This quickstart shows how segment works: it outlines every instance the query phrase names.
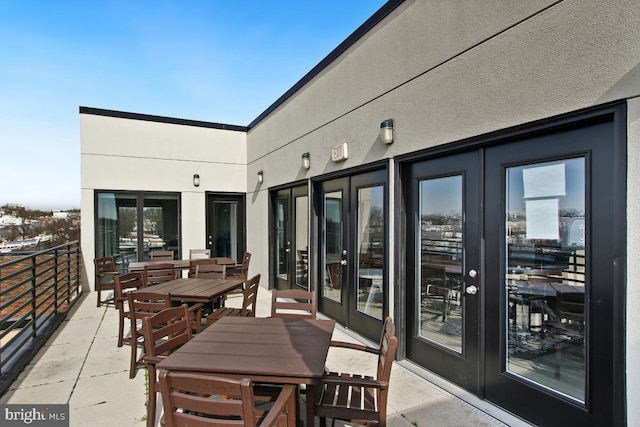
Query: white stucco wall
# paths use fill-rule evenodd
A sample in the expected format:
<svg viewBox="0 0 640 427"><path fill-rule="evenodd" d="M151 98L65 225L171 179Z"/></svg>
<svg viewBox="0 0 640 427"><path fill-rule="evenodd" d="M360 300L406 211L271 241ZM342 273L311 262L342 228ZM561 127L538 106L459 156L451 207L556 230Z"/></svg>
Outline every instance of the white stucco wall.
<svg viewBox="0 0 640 427"><path fill-rule="evenodd" d="M82 231L82 245L89 286L93 289L94 227L94 190L120 190L177 192L181 194L182 238L182 257L187 259L189 248L203 248L206 244L205 191L244 193L247 187L246 156L246 132L141 120L126 119L89 114L80 114L81 140L81 179ZM193 174L200 175L200 187L193 187Z"/></svg>

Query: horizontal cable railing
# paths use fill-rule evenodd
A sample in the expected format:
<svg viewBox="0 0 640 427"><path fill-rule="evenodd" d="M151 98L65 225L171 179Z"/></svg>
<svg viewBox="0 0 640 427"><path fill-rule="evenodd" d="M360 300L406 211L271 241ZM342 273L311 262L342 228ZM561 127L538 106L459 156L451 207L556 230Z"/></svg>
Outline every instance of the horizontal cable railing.
<svg viewBox="0 0 640 427"><path fill-rule="evenodd" d="M81 292L81 280L80 269L81 259L79 242L75 241L42 251L22 255L8 254L0 258L0 396L4 393L22 370L29 362L63 320Z"/></svg>

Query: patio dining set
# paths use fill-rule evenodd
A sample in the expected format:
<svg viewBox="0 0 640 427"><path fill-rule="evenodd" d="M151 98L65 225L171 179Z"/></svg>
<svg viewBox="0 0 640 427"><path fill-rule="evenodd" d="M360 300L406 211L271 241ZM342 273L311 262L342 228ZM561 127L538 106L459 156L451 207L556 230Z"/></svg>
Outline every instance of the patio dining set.
<svg viewBox="0 0 640 427"><path fill-rule="evenodd" d="M159 424L166 426L183 425L314 426L316 416L325 424L327 418L380 426L386 425L386 408L391 368L397 345L392 317L385 319L378 348L331 340L336 321L317 318L317 293L303 289L272 290L270 317L256 317L256 303L261 274L248 277L251 253L245 253L240 263L225 257L210 257L209 250L192 250L190 260L175 260L172 251L156 251L148 262L130 263L127 271L118 271L113 257L95 258L97 305L112 304L119 313L118 347L128 344L131 348L130 378L134 378L140 368L148 370L147 426L156 426L157 396L161 397L163 413ZM378 354L378 368L374 376L332 372L325 367L330 346ZM242 306L233 307L226 301L231 293L242 293ZM302 419L300 403L305 403L306 419ZM103 299L102 291L108 291L108 299ZM125 333L127 323L131 331Z"/></svg>

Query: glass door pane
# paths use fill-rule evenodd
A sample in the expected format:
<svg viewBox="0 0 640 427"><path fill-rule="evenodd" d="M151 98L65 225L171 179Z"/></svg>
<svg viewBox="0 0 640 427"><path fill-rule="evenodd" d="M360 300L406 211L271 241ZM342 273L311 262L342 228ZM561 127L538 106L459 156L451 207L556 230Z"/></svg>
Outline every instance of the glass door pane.
<svg viewBox="0 0 640 427"><path fill-rule="evenodd" d="M180 257L179 248L179 203L177 195L149 194L144 194L143 199L143 235L145 260L150 258L150 251L157 250L173 250L175 259Z"/></svg>
<svg viewBox="0 0 640 427"><path fill-rule="evenodd" d="M323 228L324 238L323 257L325 264L323 270L323 277L324 289L323 296L341 304L342 300L342 278L343 234L343 224L342 220L343 204L343 199L342 190L333 192L325 193L324 198L324 221Z"/></svg>
<svg viewBox="0 0 640 427"><path fill-rule="evenodd" d="M357 311L381 320L383 315L383 289L384 265L383 261L385 236L384 217L384 186L379 186L358 189L357 193L358 201L356 246L358 249L356 279Z"/></svg>
<svg viewBox="0 0 640 427"><path fill-rule="evenodd" d="M288 261L290 246L289 242L288 229L289 220L288 217L288 199L284 198L276 200L276 213L277 241L276 262L278 279L286 282L288 278Z"/></svg>
<svg viewBox="0 0 640 427"><path fill-rule="evenodd" d="M303 196L295 197L295 236L296 266L296 285L306 289L308 288L308 241L309 243L308 226L309 210L308 205L309 201L307 195Z"/></svg>
<svg viewBox="0 0 640 427"><path fill-rule="evenodd" d="M451 349L458 353L462 353L464 314L462 302L463 234L463 179L461 175L430 179L420 181L419 196L420 227L418 271L420 295L416 299L419 305L419 336Z"/></svg>
<svg viewBox="0 0 640 427"><path fill-rule="evenodd" d="M214 231L212 256L223 257L229 257L236 260L242 259L242 255L238 251L238 204L235 202L227 202L215 201L213 205Z"/></svg>
<svg viewBox="0 0 640 427"><path fill-rule="evenodd" d="M587 262L585 224L585 159L581 157L566 160L506 168L506 220L505 229L506 265L504 289L505 310L508 314L506 357L507 371L525 380L556 391L584 403L586 390L585 272L588 268Z"/></svg>

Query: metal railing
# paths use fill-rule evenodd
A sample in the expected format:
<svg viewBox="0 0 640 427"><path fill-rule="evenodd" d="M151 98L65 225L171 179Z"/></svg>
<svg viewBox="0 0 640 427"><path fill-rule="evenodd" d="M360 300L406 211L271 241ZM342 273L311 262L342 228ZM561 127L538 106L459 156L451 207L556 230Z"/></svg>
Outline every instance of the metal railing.
<svg viewBox="0 0 640 427"><path fill-rule="evenodd" d="M0 259L0 395L4 394L10 385L65 318L69 310L81 292L81 277L80 270L81 258L79 242L74 241L46 250L19 256L10 255ZM3 258L12 258L4 263Z"/></svg>

